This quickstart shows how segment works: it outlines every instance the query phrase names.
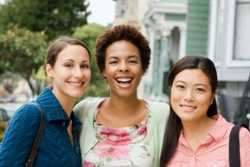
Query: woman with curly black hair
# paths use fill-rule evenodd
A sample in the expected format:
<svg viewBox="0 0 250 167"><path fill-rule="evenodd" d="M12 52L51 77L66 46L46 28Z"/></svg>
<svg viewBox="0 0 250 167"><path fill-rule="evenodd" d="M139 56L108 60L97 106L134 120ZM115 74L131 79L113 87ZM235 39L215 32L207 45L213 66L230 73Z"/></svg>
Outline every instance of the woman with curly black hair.
<svg viewBox="0 0 250 167"><path fill-rule="evenodd" d="M103 98L97 98L80 102L76 107L76 111L83 123L83 130L80 138L83 163L83 167L90 166L132 166L155 167L159 166L159 159L164 128L168 112L168 105L163 103L149 101L138 98L137 93L138 86L142 78L148 67L150 59L150 49L147 41L143 35L135 28L127 25L119 25L107 30L97 39L96 48L96 57L98 66L101 73L107 82L110 88L110 96Z"/></svg>

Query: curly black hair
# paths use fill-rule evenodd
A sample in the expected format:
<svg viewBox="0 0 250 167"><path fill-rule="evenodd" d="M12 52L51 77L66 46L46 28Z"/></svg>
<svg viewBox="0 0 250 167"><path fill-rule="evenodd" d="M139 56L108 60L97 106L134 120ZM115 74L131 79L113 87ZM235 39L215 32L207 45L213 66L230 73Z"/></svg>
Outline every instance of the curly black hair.
<svg viewBox="0 0 250 167"><path fill-rule="evenodd" d="M136 28L129 25L117 25L112 28L108 29L102 34L97 38L96 44L95 55L97 62L98 67L101 73L105 68L105 60L106 56L105 54L108 47L115 42L123 40L130 42L137 47L140 53L142 68L144 72L146 71L149 65L150 59L150 54L151 52L148 41L146 39Z"/></svg>

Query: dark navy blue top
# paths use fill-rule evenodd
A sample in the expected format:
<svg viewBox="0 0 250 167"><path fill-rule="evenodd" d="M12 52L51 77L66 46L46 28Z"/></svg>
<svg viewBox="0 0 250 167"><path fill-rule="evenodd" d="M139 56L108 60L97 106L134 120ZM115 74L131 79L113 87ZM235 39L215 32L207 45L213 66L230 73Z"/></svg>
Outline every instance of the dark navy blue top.
<svg viewBox="0 0 250 167"><path fill-rule="evenodd" d="M79 135L81 124L79 120L75 116L73 112L71 115L73 139L72 143L67 132L67 127L69 123L69 119L66 113L52 92L50 88L45 88L41 94L38 97L36 101L39 103L44 113L45 121L45 126L39 147L39 148L34 167L81 167L81 160L79 140ZM10 121L0 148L0 167L23 167L30 153L33 141L36 135L37 130L39 126L40 120L40 114L39 110L35 106L28 103L19 108L16 112L13 117Z"/></svg>

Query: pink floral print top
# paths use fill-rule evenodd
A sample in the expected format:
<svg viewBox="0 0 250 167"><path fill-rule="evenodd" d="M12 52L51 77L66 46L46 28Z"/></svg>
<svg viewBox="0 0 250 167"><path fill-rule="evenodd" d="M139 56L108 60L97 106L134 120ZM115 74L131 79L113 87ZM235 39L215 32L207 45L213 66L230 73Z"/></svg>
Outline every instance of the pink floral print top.
<svg viewBox="0 0 250 167"><path fill-rule="evenodd" d="M94 122L94 126L97 132L96 134L98 141L96 145L88 152L83 163L83 167L143 167L151 167L153 163L153 155L151 155L146 145L142 142L145 138L148 133L147 124L150 117L147 118L147 119L139 124L130 127L118 128L107 128L96 122Z"/></svg>

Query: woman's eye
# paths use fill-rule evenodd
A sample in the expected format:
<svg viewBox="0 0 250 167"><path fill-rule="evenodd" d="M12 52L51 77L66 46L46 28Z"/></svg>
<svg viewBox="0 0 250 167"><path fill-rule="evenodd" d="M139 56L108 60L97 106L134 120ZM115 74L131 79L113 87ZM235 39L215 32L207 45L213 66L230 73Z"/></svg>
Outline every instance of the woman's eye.
<svg viewBox="0 0 250 167"><path fill-rule="evenodd" d="M206 90L203 88L197 88L196 91L199 92L204 92Z"/></svg>
<svg viewBox="0 0 250 167"><path fill-rule="evenodd" d="M112 65L117 63L117 61L110 61L109 64L113 64Z"/></svg>
<svg viewBox="0 0 250 167"><path fill-rule="evenodd" d="M87 64L83 64L79 66L81 67L79 68L88 69L91 67Z"/></svg>
<svg viewBox="0 0 250 167"><path fill-rule="evenodd" d="M138 64L138 61L136 60L129 60L128 62L131 64Z"/></svg>
<svg viewBox="0 0 250 167"><path fill-rule="evenodd" d="M185 88L184 85L176 85L176 87L180 89L184 89Z"/></svg>
<svg viewBox="0 0 250 167"><path fill-rule="evenodd" d="M73 66L73 64L64 64L65 67L72 68Z"/></svg>

